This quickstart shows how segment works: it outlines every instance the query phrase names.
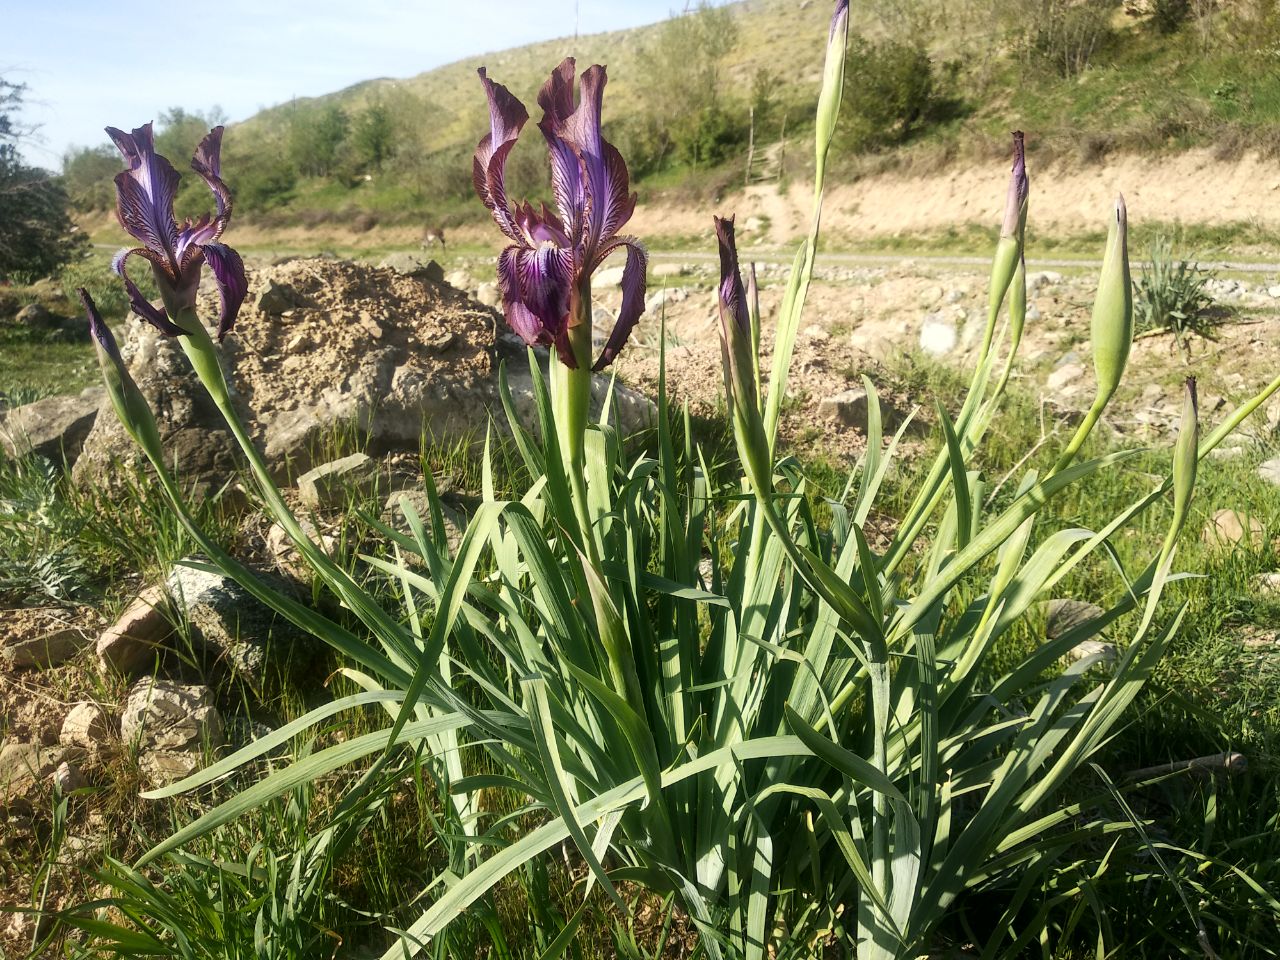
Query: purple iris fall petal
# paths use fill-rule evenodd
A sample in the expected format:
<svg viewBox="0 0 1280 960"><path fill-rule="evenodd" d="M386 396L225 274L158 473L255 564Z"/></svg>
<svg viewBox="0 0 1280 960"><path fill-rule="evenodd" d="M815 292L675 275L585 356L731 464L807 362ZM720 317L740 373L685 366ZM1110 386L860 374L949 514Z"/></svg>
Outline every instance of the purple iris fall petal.
<svg viewBox="0 0 1280 960"><path fill-rule="evenodd" d="M621 351L645 308L645 296L647 285L647 254L642 246L634 237L619 237L614 240L608 252L624 246L627 252L621 285L622 291L622 300L617 320L593 369L599 371L612 362Z"/></svg>
<svg viewBox="0 0 1280 960"><path fill-rule="evenodd" d="M736 244L733 217L725 218L715 217L714 221L720 255L721 277L718 293L722 313L733 320L743 334L750 335L750 321L746 296L740 273Z"/></svg>
<svg viewBox="0 0 1280 960"><path fill-rule="evenodd" d="M151 123L127 133L112 127L106 128L129 167L117 176L117 214L124 229L143 245L120 252L112 266L124 281L133 312L171 337L187 332L171 320L180 313L194 309L202 265L208 261L216 278L222 303L218 334L219 340L231 329L247 289L242 260L236 252L219 241L229 221L232 205L230 192L221 177L220 155L223 127L214 127L200 143L190 165L207 184L215 199L215 212L178 225L172 209L180 177L170 162L155 152ZM133 253L148 259L165 305L164 312L150 303L129 277L124 264Z"/></svg>
<svg viewBox="0 0 1280 960"><path fill-rule="evenodd" d="M217 338L220 343L233 326L248 289L247 279L242 259L236 251L222 243L206 243L202 248L205 258L215 278L221 304Z"/></svg>
<svg viewBox="0 0 1280 960"><path fill-rule="evenodd" d="M123 280L131 308L135 314L145 321L150 323L167 336L180 335L183 331L169 320L164 311L154 306L144 295L128 274L126 264L129 257L135 254L151 260L150 252L143 248L124 248L112 260L112 269ZM157 271L163 268L152 261L153 266Z"/></svg>
<svg viewBox="0 0 1280 960"><path fill-rule="evenodd" d="M606 76L604 67L592 66L580 77L580 101L574 101L575 60L567 58L555 69L537 97L544 114L539 124L550 154L555 212L528 204L510 205L505 188L505 161L529 115L523 105L505 87L490 80L482 67L479 73L490 106L490 131L477 146L473 164L474 187L501 230L514 242L499 258L498 275L507 322L527 343L552 345L569 368L579 365L568 343L570 312L589 288L589 278L611 252L624 244L628 251L624 272L622 310L594 369L605 367L617 356L644 309L646 255L635 240L617 234L634 212L635 200L624 159L601 135L601 105Z"/></svg>

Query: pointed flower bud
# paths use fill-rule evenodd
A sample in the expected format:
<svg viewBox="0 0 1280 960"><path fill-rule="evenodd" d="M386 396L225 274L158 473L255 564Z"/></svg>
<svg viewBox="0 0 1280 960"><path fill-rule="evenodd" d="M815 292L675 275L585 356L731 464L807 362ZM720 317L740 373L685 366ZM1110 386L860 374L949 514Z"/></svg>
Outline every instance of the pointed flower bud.
<svg viewBox="0 0 1280 960"><path fill-rule="evenodd" d="M1114 393L1124 373L1133 337L1133 314L1132 287L1127 249L1127 212L1123 196L1118 196L1116 202L1108 236L1092 318L1092 342L1099 403L1105 403Z"/></svg>
<svg viewBox="0 0 1280 960"><path fill-rule="evenodd" d="M1024 135L1020 130L1012 133L1013 147L1013 163L997 249L993 260L989 299L988 337L993 333L995 320L1019 264L1025 254L1025 226L1027 217L1029 193L1029 179L1026 172Z"/></svg>
<svg viewBox="0 0 1280 960"><path fill-rule="evenodd" d="M1189 377L1185 382L1183 410L1178 436L1175 443L1173 459L1174 519L1174 531L1180 530L1186 519L1195 483L1198 461L1199 434L1197 386L1195 377Z"/></svg>
<svg viewBox="0 0 1280 960"><path fill-rule="evenodd" d="M823 78L816 113L816 134L815 139L818 169L820 173L825 167L826 155L834 134L842 99L848 30L849 0L837 0L830 28Z"/></svg>
<svg viewBox="0 0 1280 960"><path fill-rule="evenodd" d="M86 312L108 395L119 419L127 431L152 459L163 456L157 425L150 407L126 368L114 337L102 318L91 296L84 288L79 288L78 293Z"/></svg>

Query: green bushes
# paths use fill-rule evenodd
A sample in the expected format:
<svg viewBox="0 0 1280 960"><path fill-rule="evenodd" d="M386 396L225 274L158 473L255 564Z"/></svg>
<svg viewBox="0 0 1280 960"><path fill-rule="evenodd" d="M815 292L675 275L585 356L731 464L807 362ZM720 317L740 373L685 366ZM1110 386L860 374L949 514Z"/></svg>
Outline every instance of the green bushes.
<svg viewBox="0 0 1280 960"><path fill-rule="evenodd" d="M856 36L851 42L845 76L844 97L838 142L846 149L861 151L895 145L904 142L943 116L952 96L957 68L954 64L937 66L919 41L885 40L873 43Z"/></svg>
<svg viewBox="0 0 1280 960"><path fill-rule="evenodd" d="M1214 307L1214 301L1207 288L1215 274L1179 256L1168 236L1160 235L1153 240L1150 249L1150 264L1143 269L1142 278L1134 283L1134 298L1136 325L1138 331L1164 330L1172 333L1185 353L1188 349L1186 338L1189 333L1207 334L1212 324L1221 319L1221 310Z"/></svg>

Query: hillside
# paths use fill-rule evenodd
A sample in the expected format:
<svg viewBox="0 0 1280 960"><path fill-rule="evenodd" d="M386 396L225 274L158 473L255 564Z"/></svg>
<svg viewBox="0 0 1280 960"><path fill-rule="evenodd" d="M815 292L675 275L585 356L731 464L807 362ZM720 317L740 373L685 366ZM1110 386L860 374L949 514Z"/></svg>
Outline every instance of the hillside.
<svg viewBox="0 0 1280 960"><path fill-rule="evenodd" d="M1280 73L1272 68L1280 50L1280 14L1263 15L1256 4L1191 5L1160 1L1155 7L1183 11L1168 24L1134 0L966 0L941 6L923 0L854 4L852 49L836 164L858 212L847 218L849 236L934 230L938 216L909 214L901 227L886 222L881 186L917 200L925 183L930 197L955 195L955 179L975 176L984 183L1007 152L1007 131L1022 127L1034 168L1090 183L1097 176L1106 192L1111 170L1124 169L1130 191L1182 156L1175 167L1196 179L1187 202L1164 208L1158 219L1217 223L1271 223L1248 184L1280 182ZM486 125L483 95L474 73L480 64L534 109L537 90L555 62L568 55L608 65L610 79L605 108L606 132L625 154L645 203L672 212L706 207L743 187L754 109L755 195L775 184L784 198L789 184L805 182L811 165L806 137L821 71L829 4L825 0L746 0L636 29L556 40L472 56L407 79L373 79L322 97L276 105L233 127L226 138L226 166L246 220L264 235L339 234L339 241L395 244L431 220L457 228L484 219L470 188L470 154ZM509 166L512 194L546 196L545 158L532 124ZM972 222L985 205L953 210L947 223ZM789 217L773 200L751 209L766 216ZM1212 183L1233 184L1223 204L1214 206ZM1050 212L1065 230L1071 217L1057 200ZM672 236L686 232L678 216L659 232ZM1154 192L1181 201L1180 190L1154 185ZM1078 190L1066 190L1067 211L1076 211ZM1162 157L1147 170L1141 158Z"/></svg>

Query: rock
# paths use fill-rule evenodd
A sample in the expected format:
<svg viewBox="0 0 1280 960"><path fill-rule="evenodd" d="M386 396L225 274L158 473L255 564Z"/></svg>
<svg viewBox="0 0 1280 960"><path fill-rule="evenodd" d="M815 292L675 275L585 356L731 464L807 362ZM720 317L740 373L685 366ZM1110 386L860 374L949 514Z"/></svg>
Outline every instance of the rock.
<svg viewBox="0 0 1280 960"><path fill-rule="evenodd" d="M96 644L96 652L99 663L103 670L111 670L130 677L140 672L149 670L156 657L157 649L174 631L167 611L168 599L162 586L151 586L133 600L112 626L100 635Z"/></svg>
<svg viewBox="0 0 1280 960"><path fill-rule="evenodd" d="M1254 586L1258 593L1272 598L1280 597L1280 571L1257 574L1253 579Z"/></svg>
<svg viewBox="0 0 1280 960"><path fill-rule="evenodd" d="M490 282L481 283L477 289L476 298L481 304L491 307L498 307L501 303L501 295L499 286L496 282L488 281Z"/></svg>
<svg viewBox="0 0 1280 960"><path fill-rule="evenodd" d="M922 307L929 308L939 303L943 299L944 293L942 286L931 285L921 289L919 297L919 302Z"/></svg>
<svg viewBox="0 0 1280 960"><path fill-rule="evenodd" d="M59 742L64 746L84 748L88 750L97 749L111 736L112 721L102 707L92 702L81 702L72 707L64 720L59 735Z"/></svg>
<svg viewBox="0 0 1280 960"><path fill-rule="evenodd" d="M764 229L766 225L766 221L760 217L756 216L749 216L743 222L741 226L741 230L746 233L753 233L758 232Z"/></svg>
<svg viewBox="0 0 1280 960"><path fill-rule="evenodd" d="M9 410L0 421L0 443L8 457L17 458L32 453L70 466L75 463L94 424L100 407L105 397L105 388L88 388L79 395L55 395Z"/></svg>
<svg viewBox="0 0 1280 960"><path fill-rule="evenodd" d="M955 325L950 321L944 318L939 314L929 314L924 317L919 336L919 343L922 350L934 356L943 356L952 352L958 343L958 337Z"/></svg>
<svg viewBox="0 0 1280 960"><path fill-rule="evenodd" d="M1263 479L1275 485L1280 486L1280 456L1266 461L1259 465L1258 470L1258 475Z"/></svg>
<svg viewBox="0 0 1280 960"><path fill-rule="evenodd" d="M1046 381L1046 390L1050 393L1056 394L1063 393L1072 393L1079 389L1086 374L1084 367L1076 363L1070 363L1054 370L1048 377Z"/></svg>
<svg viewBox="0 0 1280 960"><path fill-rule="evenodd" d="M269 645L274 638L293 640L293 630L234 580L219 574L180 564L173 568L166 583L176 609L186 618L193 631L193 639L230 668L235 674L256 684L261 680ZM269 584L275 589L284 590L284 583Z"/></svg>
<svg viewBox="0 0 1280 960"><path fill-rule="evenodd" d="M81 630L67 626L52 617L35 618L25 618L14 625L9 625L0 638L0 661L9 669L47 669L73 658L89 641Z"/></svg>
<svg viewBox="0 0 1280 960"><path fill-rule="evenodd" d="M261 313L271 316L279 316L299 304L298 298L296 293L288 286L272 281L268 281L265 288L259 295L256 302L256 307Z"/></svg>
<svg viewBox="0 0 1280 960"><path fill-rule="evenodd" d="M220 715L213 704L210 691L205 687L144 678L131 687L121 718L121 735L124 742L138 749L140 769L152 784L161 785L189 775L199 768L205 748L219 746L223 740L223 729Z"/></svg>
<svg viewBox="0 0 1280 960"><path fill-rule="evenodd" d="M455 270L445 275L444 282L458 290L463 291L469 291L472 287L473 280L470 274L464 270Z"/></svg>
<svg viewBox="0 0 1280 960"><path fill-rule="evenodd" d="M16 806L28 809L36 798L37 789L41 782L50 778L64 761L75 756L75 752L63 747L17 742L0 745L0 809Z"/></svg>
<svg viewBox="0 0 1280 960"><path fill-rule="evenodd" d="M1027 287L1029 293L1051 286L1059 284L1063 281L1063 275L1055 271L1038 271L1027 276Z"/></svg>
<svg viewBox="0 0 1280 960"><path fill-rule="evenodd" d="M169 461L182 481L204 481L221 487L235 476L241 459L239 451L215 405L198 382L176 338L167 338L149 324L133 324L119 346L127 368L155 415L161 440ZM95 418L73 471L75 483L109 495L122 490L151 468L142 452L107 405L103 416Z"/></svg>
<svg viewBox="0 0 1280 960"><path fill-rule="evenodd" d="M1078 644L1066 653L1066 659L1075 662L1091 657L1097 656L1101 662L1112 662L1118 659L1119 653L1115 645L1095 639L1090 639Z"/></svg>
<svg viewBox="0 0 1280 960"><path fill-rule="evenodd" d="M1219 547L1241 545L1256 548L1263 544L1264 530L1260 521L1255 517L1246 515L1230 509L1221 509L1214 513L1202 532L1202 541L1210 547Z"/></svg>
<svg viewBox="0 0 1280 960"><path fill-rule="evenodd" d="M404 505L408 504L415 512L422 523L427 535L432 535L430 501L424 489L396 491L387 499L381 514L382 521L402 533L411 535L411 529L404 511ZM464 513L447 503L442 502L440 506L445 529L446 543L450 555L455 555L464 535L468 520Z"/></svg>
<svg viewBox="0 0 1280 960"><path fill-rule="evenodd" d="M1027 307L1024 320L1027 322L1036 322L1042 319L1042 314L1038 307L1033 304Z"/></svg>
<svg viewBox="0 0 1280 960"><path fill-rule="evenodd" d="M61 318L51 312L42 303L31 303L24 307L14 316L14 320L18 325L45 330L57 328L61 323Z"/></svg>
<svg viewBox="0 0 1280 960"><path fill-rule="evenodd" d="M67 761L63 761L54 772L52 778L53 782L64 795L78 789L82 789L88 785L87 781L79 766Z"/></svg>
<svg viewBox="0 0 1280 960"><path fill-rule="evenodd" d="M821 418L834 421L844 426L857 426L865 430L867 421L868 401L866 391L859 388L853 388L823 399L818 404L818 414Z"/></svg>
<svg viewBox="0 0 1280 960"><path fill-rule="evenodd" d="M676 263L661 263L651 267L650 272L650 276L656 279L677 277L682 276L686 273L686 268L684 264Z"/></svg>
<svg viewBox="0 0 1280 960"><path fill-rule="evenodd" d="M379 264L380 267L394 270L398 273L434 283L445 283L445 276L443 268L438 262L433 259L422 260L413 254L405 252L397 252L389 255Z"/></svg>
<svg viewBox="0 0 1280 960"><path fill-rule="evenodd" d="M592 279L593 287L600 289L605 289L611 287L620 286L623 278L624 270L624 266L618 266L599 270L594 274Z"/></svg>
<svg viewBox="0 0 1280 960"><path fill-rule="evenodd" d="M1049 640L1057 639L1084 623L1101 616L1104 612L1101 607L1088 602L1065 598L1050 600L1047 606L1045 632Z"/></svg>
<svg viewBox="0 0 1280 960"><path fill-rule="evenodd" d="M336 509L345 505L350 497L365 497L375 492L379 479L378 463L366 454L357 453L317 466L298 478L298 489L302 503L313 509Z"/></svg>
<svg viewBox="0 0 1280 960"><path fill-rule="evenodd" d="M1267 294L1273 298L1280 299L1280 285L1272 285L1267 288Z"/></svg>

